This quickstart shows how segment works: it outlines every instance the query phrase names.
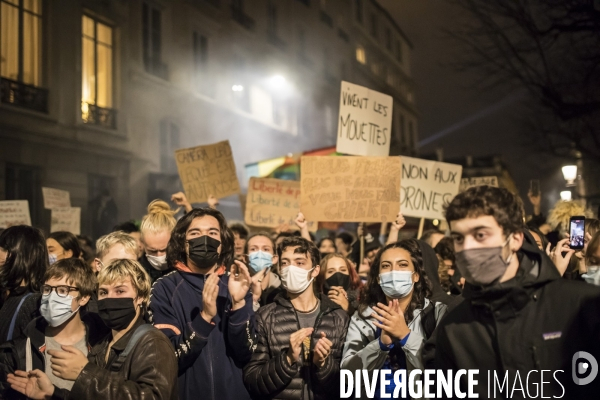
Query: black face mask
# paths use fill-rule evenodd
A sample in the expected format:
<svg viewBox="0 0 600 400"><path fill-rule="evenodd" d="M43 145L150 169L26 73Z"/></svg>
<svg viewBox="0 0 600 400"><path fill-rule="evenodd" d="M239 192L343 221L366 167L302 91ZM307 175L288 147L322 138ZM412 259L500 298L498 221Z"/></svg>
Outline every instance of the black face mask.
<svg viewBox="0 0 600 400"><path fill-rule="evenodd" d="M219 259L218 249L222 242L206 235L188 240L189 248L189 258L199 269L207 269L215 266Z"/></svg>
<svg viewBox="0 0 600 400"><path fill-rule="evenodd" d="M350 276L346 274L340 272L336 272L330 277L326 279L323 286L325 294L329 293L330 288L334 286L341 286L344 290L348 291L350 284Z"/></svg>
<svg viewBox="0 0 600 400"><path fill-rule="evenodd" d="M133 298L106 298L97 301L98 308L98 314L108 328L119 331L127 328L136 316L136 309L134 305Z"/></svg>

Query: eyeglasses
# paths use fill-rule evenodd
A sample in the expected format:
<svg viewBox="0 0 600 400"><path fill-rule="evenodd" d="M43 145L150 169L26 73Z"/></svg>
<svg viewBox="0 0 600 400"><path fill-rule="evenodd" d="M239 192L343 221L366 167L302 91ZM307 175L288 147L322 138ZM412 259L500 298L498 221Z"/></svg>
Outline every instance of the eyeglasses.
<svg viewBox="0 0 600 400"><path fill-rule="evenodd" d="M80 288L64 285L54 286L46 285L42 285L40 290L43 296L51 295L50 294L54 289L55 291L59 297L67 297L70 292L73 291L78 291L79 289Z"/></svg>

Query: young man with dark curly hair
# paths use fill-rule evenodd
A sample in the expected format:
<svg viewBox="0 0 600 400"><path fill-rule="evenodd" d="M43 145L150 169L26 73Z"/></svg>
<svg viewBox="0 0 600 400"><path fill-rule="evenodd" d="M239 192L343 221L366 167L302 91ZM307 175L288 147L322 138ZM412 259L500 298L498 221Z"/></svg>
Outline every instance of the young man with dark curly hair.
<svg viewBox="0 0 600 400"><path fill-rule="evenodd" d="M600 290L580 282L562 280L556 267L545 253L541 251L525 228L522 202L517 196L504 189L480 185L459 194L446 206L446 217L450 227L456 253L456 266L466 281L463 293L464 301L451 311L438 327L436 349L436 368L446 370L479 369L475 391L482 398L536 398L536 391L544 397L581 398L588 390L599 391L592 386L573 385L572 373L576 363L571 364L574 354L583 351L592 354L599 361L598 342L600 327L598 309Z"/></svg>

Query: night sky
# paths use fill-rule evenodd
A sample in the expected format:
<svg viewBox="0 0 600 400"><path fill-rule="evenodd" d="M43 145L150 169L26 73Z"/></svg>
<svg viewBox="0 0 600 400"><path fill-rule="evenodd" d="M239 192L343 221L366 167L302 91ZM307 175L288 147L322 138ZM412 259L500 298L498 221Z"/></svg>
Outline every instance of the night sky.
<svg viewBox="0 0 600 400"><path fill-rule="evenodd" d="M525 93L518 90L514 91L483 92L474 88L474 83L477 77L474 73L458 72L449 64L455 60L461 49L441 30L452 29L454 23L461 15L461 10L442 0L377 0L385 7L411 40L414 46L411 63L412 76L416 84L416 104L420 113L419 126L420 154L431 154L438 148L443 148L445 157L466 155L481 156L501 154L526 204L527 213L531 210L526 197L530 179L540 179L543 196L542 208L545 213L559 198L559 192L565 188L560 168L564 161L537 152L530 142L530 137L516 117Z"/></svg>

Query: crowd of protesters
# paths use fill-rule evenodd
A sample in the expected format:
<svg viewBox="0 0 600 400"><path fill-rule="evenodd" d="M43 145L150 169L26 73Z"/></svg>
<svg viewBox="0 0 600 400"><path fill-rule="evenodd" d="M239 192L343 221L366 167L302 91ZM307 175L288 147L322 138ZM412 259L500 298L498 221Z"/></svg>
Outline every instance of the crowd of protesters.
<svg viewBox="0 0 600 400"><path fill-rule="evenodd" d="M534 370L567 371L564 381L548 383L544 395L574 399L599 398L600 377L592 385L576 386L571 378L572 355L583 350L600 360L600 222L574 201L560 201L545 217L541 212L539 196L528 195L535 213L527 218L521 198L505 189L480 185L460 193L445 206L447 231L427 230L418 238L404 230L407 221L402 215L377 234L361 223L354 231L332 231L316 240L301 212L296 219L297 231L286 227L253 231L241 223L227 223L212 195L207 208L193 208L182 192L171 197L178 210L162 199L151 202L139 225L132 220L116 225L113 232L93 240L58 231L46 236L34 226L12 226L0 232L0 399L312 399L340 399L340 370L387 370L388 380L376 382L376 399L395 392L394 372L430 369L492 371L512 383ZM583 250L569 248L569 217L586 215ZM489 376L482 373L474 391L481 398L489 398ZM527 378L527 391L537 383ZM366 389L358 397L368 398Z"/></svg>

